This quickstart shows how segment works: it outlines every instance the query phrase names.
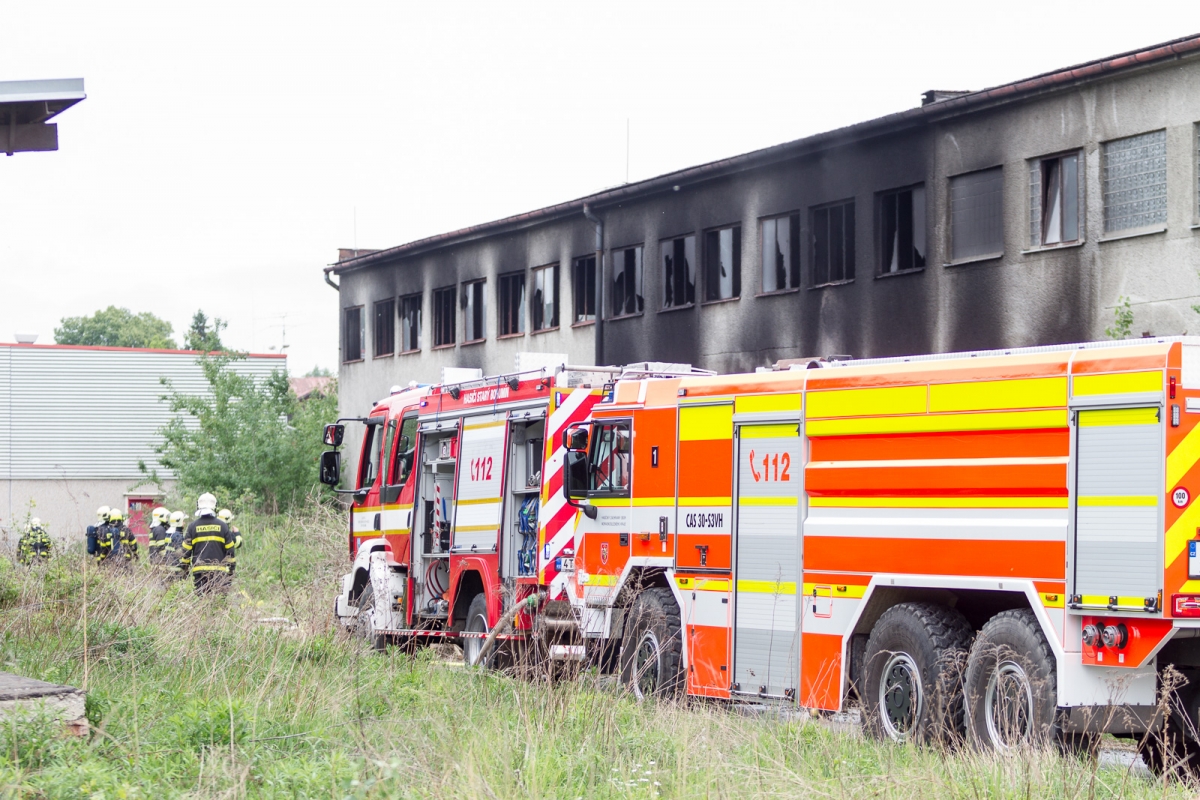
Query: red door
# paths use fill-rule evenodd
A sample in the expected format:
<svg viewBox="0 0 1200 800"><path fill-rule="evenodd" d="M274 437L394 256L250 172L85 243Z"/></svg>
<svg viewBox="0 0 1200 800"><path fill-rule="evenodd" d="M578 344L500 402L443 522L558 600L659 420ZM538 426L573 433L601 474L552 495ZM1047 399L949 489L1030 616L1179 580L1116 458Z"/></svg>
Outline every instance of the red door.
<svg viewBox="0 0 1200 800"><path fill-rule="evenodd" d="M127 500L126 523L137 539L141 547L148 547L150 521L153 508L157 506L159 502L157 498L147 497L129 497Z"/></svg>

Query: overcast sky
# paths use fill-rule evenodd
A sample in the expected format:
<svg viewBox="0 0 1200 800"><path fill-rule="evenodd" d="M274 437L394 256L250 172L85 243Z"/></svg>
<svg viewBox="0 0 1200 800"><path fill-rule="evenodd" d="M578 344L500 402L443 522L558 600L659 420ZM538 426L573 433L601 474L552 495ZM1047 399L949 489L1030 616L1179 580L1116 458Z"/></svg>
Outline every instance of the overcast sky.
<svg viewBox="0 0 1200 800"><path fill-rule="evenodd" d="M60 151L0 157L0 342L29 330L48 343L59 319L115 304L164 316L180 333L197 307L228 320L227 344L263 353L286 342L293 374L337 364L337 295L321 278L340 247L384 247L555 203L625 182L629 120L628 179L637 180L912 107L925 89L977 89L1200 31L1194 3L969 3L753 2L453 3L423 2L261 3L63 2L1 3L0 80L84 77L88 98L59 117Z"/></svg>

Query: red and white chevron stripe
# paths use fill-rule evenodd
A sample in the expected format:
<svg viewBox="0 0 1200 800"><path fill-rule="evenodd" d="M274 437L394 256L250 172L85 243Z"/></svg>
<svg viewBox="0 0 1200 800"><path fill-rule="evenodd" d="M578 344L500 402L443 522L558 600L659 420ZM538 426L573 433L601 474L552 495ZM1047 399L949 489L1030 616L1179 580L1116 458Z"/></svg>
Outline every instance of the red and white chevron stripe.
<svg viewBox="0 0 1200 800"><path fill-rule="evenodd" d="M563 432L569 424L586 419L601 396L600 390L582 388L566 391L555 391L551 413L547 421L544 443L545 451L539 520L539 577L541 585L549 587L549 598L559 599L565 590L566 578L555 569L555 560L563 556L563 551L568 548L572 550L570 557L574 557L575 508L567 504L563 494L563 466L566 452L562 442Z"/></svg>

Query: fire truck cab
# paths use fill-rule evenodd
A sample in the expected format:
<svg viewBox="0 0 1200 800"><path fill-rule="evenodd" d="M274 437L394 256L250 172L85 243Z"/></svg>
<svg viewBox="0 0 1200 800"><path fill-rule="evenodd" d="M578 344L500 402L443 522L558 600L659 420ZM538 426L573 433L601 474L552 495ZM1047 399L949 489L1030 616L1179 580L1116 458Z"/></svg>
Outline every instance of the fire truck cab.
<svg viewBox="0 0 1200 800"><path fill-rule="evenodd" d="M1189 679L1178 704L1194 727L1200 718L1200 475L1200 338L1071 345L903 358L811 363L754 374L623 380L583 419L564 430L566 499L582 509L574 537L575 570L566 583L589 654L611 654L624 682L638 695L690 695L836 711L856 702L869 729L893 740L964 736L984 748L1006 750L1039 737L1069 733L1140 735L1163 719L1154 712L1168 664ZM1200 750L1193 735L1171 745L1191 758Z"/></svg>

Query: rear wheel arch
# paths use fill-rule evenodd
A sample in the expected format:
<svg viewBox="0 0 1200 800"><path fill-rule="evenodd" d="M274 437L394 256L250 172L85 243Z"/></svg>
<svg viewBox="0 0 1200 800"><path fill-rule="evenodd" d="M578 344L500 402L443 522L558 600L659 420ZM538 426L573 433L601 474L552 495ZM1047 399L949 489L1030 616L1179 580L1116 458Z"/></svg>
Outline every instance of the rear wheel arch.
<svg viewBox="0 0 1200 800"><path fill-rule="evenodd" d="M456 627L465 623L472 602L477 595L483 594L486 599L487 594L482 575L477 571L472 569L461 573L454 591L454 605L451 616L451 621Z"/></svg>

